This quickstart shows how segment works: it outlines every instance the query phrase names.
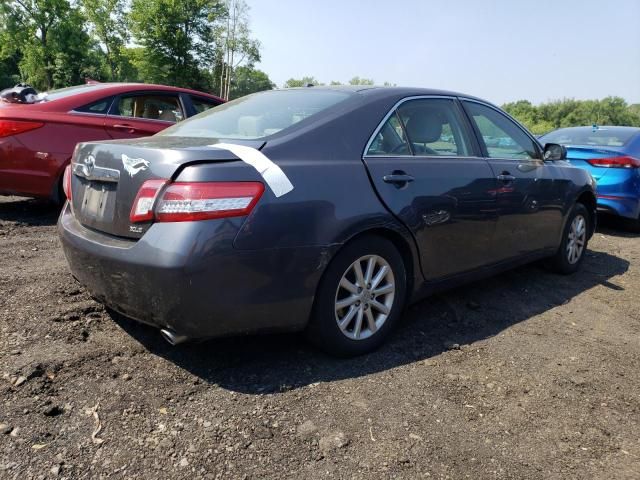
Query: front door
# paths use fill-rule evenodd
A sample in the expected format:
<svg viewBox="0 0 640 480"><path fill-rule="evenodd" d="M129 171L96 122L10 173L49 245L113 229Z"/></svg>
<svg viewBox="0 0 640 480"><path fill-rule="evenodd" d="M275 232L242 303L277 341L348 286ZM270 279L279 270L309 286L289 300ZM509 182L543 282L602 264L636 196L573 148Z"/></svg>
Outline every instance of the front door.
<svg viewBox="0 0 640 480"><path fill-rule="evenodd" d="M389 115L368 146L364 159L375 187L385 204L413 233L420 251L423 273L427 280L438 279L476 268L491 262L493 253L492 243L496 222L496 202L494 193L497 181L487 161L475 154L470 131L455 100L451 98L432 97L407 100Z"/></svg>
<svg viewBox="0 0 640 480"><path fill-rule="evenodd" d="M564 198L568 184L558 167L551 162L545 162L542 158L542 151L538 143L515 122L493 107L474 101L463 101L462 103L477 131L481 147L498 181L496 196L499 217L495 245L501 258L506 259L542 249L556 247L562 226Z"/></svg>

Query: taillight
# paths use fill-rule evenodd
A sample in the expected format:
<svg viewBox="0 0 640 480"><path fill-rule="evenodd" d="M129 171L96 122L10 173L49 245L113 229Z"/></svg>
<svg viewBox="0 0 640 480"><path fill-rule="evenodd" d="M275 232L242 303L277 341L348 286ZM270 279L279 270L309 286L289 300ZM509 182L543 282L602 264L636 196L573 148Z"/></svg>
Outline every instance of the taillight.
<svg viewBox="0 0 640 480"><path fill-rule="evenodd" d="M41 122L26 121L14 120L4 120L0 119L0 138L18 134L22 133L42 127L45 124Z"/></svg>
<svg viewBox="0 0 640 480"><path fill-rule="evenodd" d="M154 219L159 222L175 222L203 220L248 215L260 198L264 191L264 185L259 182L178 182L170 184L155 201L166 182L162 180L150 180L143 184L134 202L130 216L131 223L140 222Z"/></svg>
<svg viewBox="0 0 640 480"><path fill-rule="evenodd" d="M63 178L63 190L67 199L70 201L72 200L71 176L71 165L67 165L67 166L64 171Z"/></svg>
<svg viewBox="0 0 640 480"><path fill-rule="evenodd" d="M640 160L629 156L621 156L617 157L601 158L596 158L587 160L590 164L597 167L614 168L640 168Z"/></svg>
<svg viewBox="0 0 640 480"><path fill-rule="evenodd" d="M170 185L166 188L158 202L155 218L161 222L172 222L201 220L248 215L260 198L264 190L264 185L259 182L178 182Z"/></svg>
<svg viewBox="0 0 640 480"><path fill-rule="evenodd" d="M153 211L153 206L157 196L162 187L166 184L166 180L147 180L142 185L134 201L130 215L130 220L132 223L152 220L154 216Z"/></svg>

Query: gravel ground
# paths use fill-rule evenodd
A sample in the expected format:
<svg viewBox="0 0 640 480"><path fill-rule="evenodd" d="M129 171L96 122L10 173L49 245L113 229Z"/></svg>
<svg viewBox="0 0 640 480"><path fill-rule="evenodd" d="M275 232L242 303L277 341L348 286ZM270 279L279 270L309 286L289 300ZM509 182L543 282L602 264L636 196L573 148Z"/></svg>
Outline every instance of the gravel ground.
<svg viewBox="0 0 640 480"><path fill-rule="evenodd" d="M230 339L172 348L161 340L158 332L104 311L70 276L55 232L56 209L30 199L0 198L0 478L17 479L44 478L385 478L640 479L640 238L610 226L601 227L593 239L582 273L569 277L557 276L535 264L428 299L408 309L403 323L385 347L373 354L350 360L336 360L313 350L297 334Z"/></svg>

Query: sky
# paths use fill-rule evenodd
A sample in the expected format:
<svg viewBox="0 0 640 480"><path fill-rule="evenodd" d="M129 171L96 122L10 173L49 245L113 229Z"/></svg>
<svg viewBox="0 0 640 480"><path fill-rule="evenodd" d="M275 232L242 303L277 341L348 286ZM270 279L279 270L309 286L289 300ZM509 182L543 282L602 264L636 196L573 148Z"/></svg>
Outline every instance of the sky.
<svg viewBox="0 0 640 480"><path fill-rule="evenodd" d="M335 80L345 83L354 76L370 78L380 85L386 81L397 85L447 89L478 96L497 104L524 99L539 103L562 98L597 99L612 95L622 97L630 103L640 103L640 0L341 0L246 0L250 7L250 22L253 34L262 44L262 61L255 67L265 71L280 88L287 79L312 76L325 83Z"/></svg>

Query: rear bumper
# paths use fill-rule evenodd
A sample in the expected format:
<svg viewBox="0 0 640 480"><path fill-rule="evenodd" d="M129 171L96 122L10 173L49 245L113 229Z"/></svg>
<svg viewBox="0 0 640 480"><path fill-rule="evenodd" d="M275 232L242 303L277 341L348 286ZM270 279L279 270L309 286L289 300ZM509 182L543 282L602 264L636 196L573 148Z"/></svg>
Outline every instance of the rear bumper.
<svg viewBox="0 0 640 480"><path fill-rule="evenodd" d="M601 175L597 183L597 205L599 211L606 212L625 217L637 219L640 215L640 169L606 169L607 171Z"/></svg>
<svg viewBox="0 0 640 480"><path fill-rule="evenodd" d="M598 190L597 204L597 208L599 212L613 214L628 218L637 219L640 217L640 197L605 194L601 194Z"/></svg>
<svg viewBox="0 0 640 480"><path fill-rule="evenodd" d="M203 338L273 330L298 330L304 328L309 317L317 284L333 250L327 247L310 247L245 251L234 249L232 243L238 228L229 219L200 222L155 223L139 241L125 240L92 231L82 226L71 213L68 203L64 208L58 222L58 229L65 255L73 275L98 300L117 311L136 320L162 328L169 328L190 338Z"/></svg>

